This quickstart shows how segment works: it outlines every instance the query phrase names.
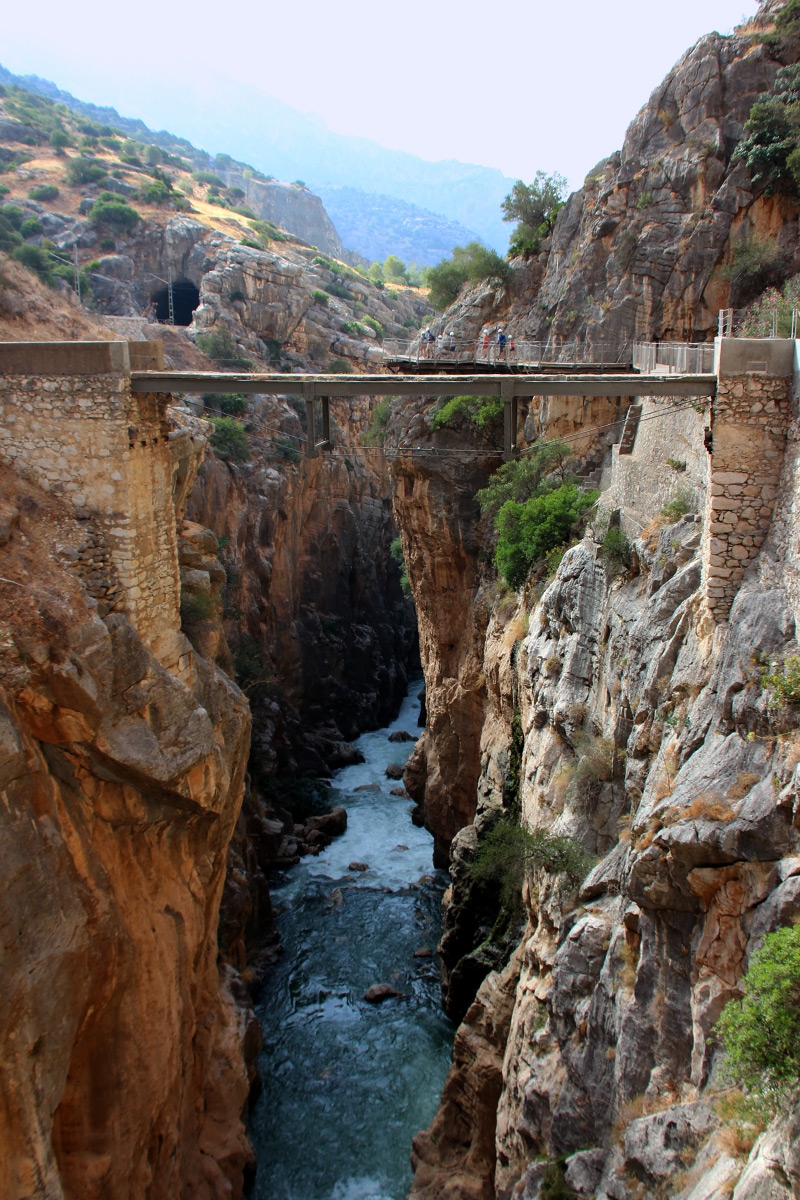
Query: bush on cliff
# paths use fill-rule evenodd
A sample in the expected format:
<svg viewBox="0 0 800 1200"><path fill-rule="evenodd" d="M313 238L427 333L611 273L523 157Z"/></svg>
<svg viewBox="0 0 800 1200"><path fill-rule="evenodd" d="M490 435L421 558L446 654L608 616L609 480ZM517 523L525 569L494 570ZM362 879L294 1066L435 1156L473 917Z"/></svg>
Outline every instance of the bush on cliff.
<svg viewBox="0 0 800 1200"><path fill-rule="evenodd" d="M509 248L509 257L538 253L541 240L551 232L558 213L563 206L568 180L556 173L549 175L539 169L530 185L518 180L501 204L504 221L517 221Z"/></svg>
<svg viewBox="0 0 800 1200"><path fill-rule="evenodd" d="M210 444L216 455L226 461L237 463L245 462L249 455L249 451L247 435L241 425L231 417L213 418L214 432L210 439Z"/></svg>
<svg viewBox="0 0 800 1200"><path fill-rule="evenodd" d="M376 405L372 412L369 429L362 439L365 446L383 446L386 436L391 408L391 401L383 400Z"/></svg>
<svg viewBox="0 0 800 1200"><path fill-rule="evenodd" d="M252 369L254 363L242 353L230 333L225 329L214 329L197 337L196 342L199 349L220 366L227 369L248 371Z"/></svg>
<svg viewBox="0 0 800 1200"><path fill-rule="evenodd" d="M109 225L118 230L130 231L141 219L138 212L127 204L123 199L111 192L102 192L90 211L89 220L93 226Z"/></svg>
<svg viewBox="0 0 800 1200"><path fill-rule="evenodd" d="M460 429L466 419L482 429L503 415L503 401L499 398L463 395L451 398L432 414L430 421L431 427L435 429L446 428Z"/></svg>
<svg viewBox="0 0 800 1200"><path fill-rule="evenodd" d="M743 137L733 154L733 161L743 161L750 172L753 184L758 188L762 188L768 197L776 193L797 195L800 190L800 64L795 63L778 71L770 91L759 95L751 109L743 130ZM779 22L792 6L796 16L800 11L797 0L791 0L791 4L779 15Z"/></svg>
<svg viewBox="0 0 800 1200"><path fill-rule="evenodd" d="M65 169L65 174L68 185L74 187L94 183L105 177L108 172L107 166L93 158L73 157L68 162Z"/></svg>
<svg viewBox="0 0 800 1200"><path fill-rule="evenodd" d="M547 477L555 475L561 483L576 482L567 469L574 456L570 445L560 438L537 441L524 456L504 464L492 477L486 487L477 492L476 497L483 514L494 517L505 502L511 500L522 502L533 496L555 487L556 483L548 483Z"/></svg>
<svg viewBox="0 0 800 1200"><path fill-rule="evenodd" d="M217 412L225 416L239 416L247 412L247 398L242 394L226 394L211 393L203 395L204 406L208 410Z"/></svg>
<svg viewBox="0 0 800 1200"><path fill-rule="evenodd" d="M532 565L544 558L548 552L565 543L576 530L581 520L600 495L598 491L583 491L575 484L567 483L541 496L534 496L521 504L513 500L506 501L497 515L496 528L499 536L495 556L496 566L511 588L518 588L522 586Z"/></svg>
<svg viewBox="0 0 800 1200"><path fill-rule="evenodd" d="M400 568L400 582L403 593L407 598L411 598L412 592L403 550L401 537L397 536L392 542L390 546L390 555Z"/></svg>
<svg viewBox="0 0 800 1200"><path fill-rule="evenodd" d="M538 867L559 878L559 887L564 888L574 886L584 878L594 861L578 842L568 837L552 835L542 830L531 831L504 815L481 841L475 858L470 867L470 876L477 883L499 883L501 887L501 900L504 905L511 905L519 894L527 866Z"/></svg>
<svg viewBox="0 0 800 1200"><path fill-rule="evenodd" d="M473 240L464 247L458 246L453 249L451 257L430 268L427 273L430 303L438 310L445 309L455 302L463 286L468 283L475 283L486 280L502 283L508 278L509 264L495 252Z"/></svg>
<svg viewBox="0 0 800 1200"><path fill-rule="evenodd" d="M794 925L767 935L760 950L753 955L749 969L743 980L744 996L727 1004L715 1027L726 1052L726 1067L730 1076L752 1091L777 1098L800 1083L800 926Z"/></svg>

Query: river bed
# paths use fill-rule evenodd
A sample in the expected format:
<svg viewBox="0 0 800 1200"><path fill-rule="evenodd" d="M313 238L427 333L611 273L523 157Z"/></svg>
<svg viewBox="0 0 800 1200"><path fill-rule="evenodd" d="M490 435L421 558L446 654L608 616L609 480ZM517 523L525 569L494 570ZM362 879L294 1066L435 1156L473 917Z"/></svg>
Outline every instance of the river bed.
<svg viewBox="0 0 800 1200"><path fill-rule="evenodd" d="M412 1137L432 1120L450 1062L455 1029L442 1012L436 951L441 921L441 898L448 877L432 868L432 836L410 822L411 801L390 794L400 783L385 778L387 764L406 761L414 743L389 743L387 734L399 729L418 736L420 678L414 679L397 719L387 728L362 735L356 742L366 762L336 772L332 800L348 810L348 830L317 857L304 858L272 893L286 955L272 971L256 1008L265 1037L260 1066L265 1086L252 1112L250 1133L259 1163L253 1195L259 1200L404 1200L412 1183L409 1156ZM404 995L375 1005L362 999L369 986L386 982ZM352 862L368 863L367 871L349 871ZM430 957L413 957L419 950L431 950ZM377 790L355 791L363 785L377 785Z"/></svg>

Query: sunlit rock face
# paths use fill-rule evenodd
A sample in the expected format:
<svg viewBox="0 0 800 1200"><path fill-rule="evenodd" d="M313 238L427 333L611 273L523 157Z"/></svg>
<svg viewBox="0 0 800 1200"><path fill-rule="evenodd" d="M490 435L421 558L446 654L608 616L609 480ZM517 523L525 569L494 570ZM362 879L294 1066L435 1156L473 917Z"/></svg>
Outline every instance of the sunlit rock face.
<svg viewBox="0 0 800 1200"><path fill-rule="evenodd" d="M3 790L4 938L2 999L4 1081L0 1128L6 1194L81 1197L239 1196L250 1153L239 1117L248 1093L239 1016L217 965L216 922L229 840L241 802L251 723L246 698L223 673L185 647L180 665L168 671L147 647L122 612L101 619L72 568L84 530L70 507L6 471L2 482L6 529L2 558L7 590L0 654L0 782Z"/></svg>

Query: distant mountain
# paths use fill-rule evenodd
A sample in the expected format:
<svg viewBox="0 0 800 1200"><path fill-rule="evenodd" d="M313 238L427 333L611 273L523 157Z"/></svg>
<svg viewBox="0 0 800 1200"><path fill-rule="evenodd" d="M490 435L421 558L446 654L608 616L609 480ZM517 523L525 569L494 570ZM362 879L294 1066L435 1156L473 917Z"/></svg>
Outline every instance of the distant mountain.
<svg viewBox="0 0 800 1200"><path fill-rule="evenodd" d="M495 169L448 160L433 163L405 152L388 149L367 139L333 133L318 116L302 113L246 84L205 76L194 86L165 77L155 90L144 90L135 102L150 125L163 124L214 153L226 153L278 179L302 180L313 190L330 196L332 187L368 193L363 201L362 216L371 228L380 211L376 197L386 197L425 210L416 217L406 214L410 221L405 237L415 225L421 236L405 254L393 245L390 251L422 263L426 256L425 246L452 245L453 223L463 227L456 241L476 235L501 252L508 247L509 226L501 220L500 203L515 181ZM146 129L144 123L121 118L116 110L90 105L80 105L94 119L126 129L135 137L137 126ZM11 77L10 81L58 98L75 108L74 98L35 76ZM431 222L437 215L446 219L440 234L435 232ZM346 201L356 227L356 199L352 195ZM396 223L400 214L387 210L387 217ZM345 245L353 239L340 229Z"/></svg>
<svg viewBox="0 0 800 1200"><path fill-rule="evenodd" d="M434 265L451 253L454 247L479 238L477 233L439 215L389 196L369 193L353 188L319 185L315 187L344 244L370 261L383 260L390 254L396 254L407 263L412 261L421 266Z"/></svg>

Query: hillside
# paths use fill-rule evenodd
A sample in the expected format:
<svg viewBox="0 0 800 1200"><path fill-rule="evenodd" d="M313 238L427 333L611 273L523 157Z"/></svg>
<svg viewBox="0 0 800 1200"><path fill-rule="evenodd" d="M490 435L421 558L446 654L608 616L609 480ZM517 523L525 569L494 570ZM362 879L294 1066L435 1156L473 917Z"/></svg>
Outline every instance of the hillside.
<svg viewBox="0 0 800 1200"><path fill-rule="evenodd" d="M372 283L366 274L258 216L278 206L286 224L322 223L335 234L320 202L301 185L276 184L220 155L218 175L197 152L165 134L161 144L120 137L113 128L77 114L49 98L12 86L0 98L0 248L68 299L78 263L83 305L104 318L137 318L140 323L169 320L169 283L172 279L175 324L189 329L190 340L213 334L226 349L216 355L223 366L245 362L324 369L338 360L341 370L382 361L381 341L385 333L404 337L430 310L419 291ZM185 356L186 336L166 352L175 361ZM22 322L17 337L28 337Z"/></svg>
<svg viewBox="0 0 800 1200"><path fill-rule="evenodd" d="M478 237L499 248L505 248L509 232L500 219L500 202L513 183L498 171L451 162L432 164L361 139L345 138L328 131L323 124L243 85L214 92L208 80L189 105L183 90L172 97L170 124L188 131L197 142L217 146L216 157L166 130L154 131L141 120L121 116L114 108L98 106L75 98L51 82L34 75L16 76L0 65L0 84L20 87L64 105L81 116L188 159L197 168L246 170L268 190L259 189L264 207L259 215L308 240L323 250L350 259L345 249L370 260L393 254L423 266L437 261L456 244ZM310 228L307 212L299 221L290 210L291 225L286 223L285 185L274 179L300 180L332 199L348 233L336 232L325 214L313 214ZM321 206L312 191L303 187L305 207ZM233 163L231 153L244 161Z"/></svg>

